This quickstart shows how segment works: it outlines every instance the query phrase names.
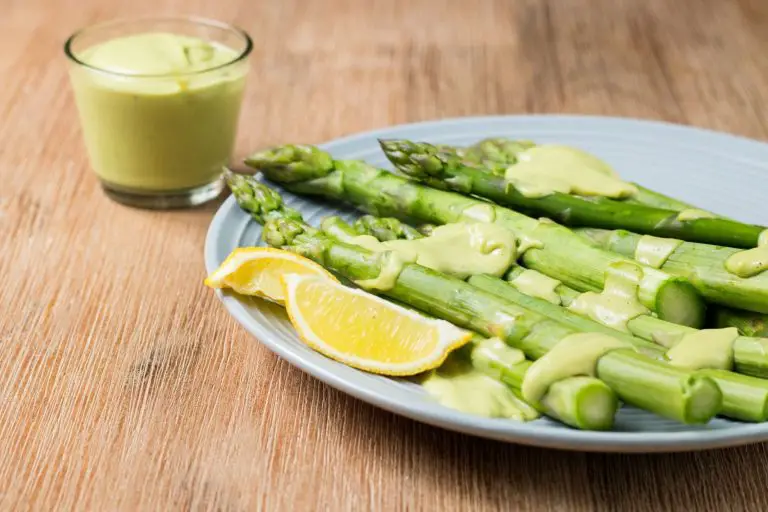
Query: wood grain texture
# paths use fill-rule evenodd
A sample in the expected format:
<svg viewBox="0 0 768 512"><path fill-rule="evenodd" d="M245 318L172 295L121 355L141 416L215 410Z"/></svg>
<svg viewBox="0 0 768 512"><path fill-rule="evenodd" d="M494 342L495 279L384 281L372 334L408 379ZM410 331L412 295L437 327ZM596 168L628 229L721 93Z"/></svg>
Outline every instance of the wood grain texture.
<svg viewBox="0 0 768 512"><path fill-rule="evenodd" d="M766 139L768 5L762 0L479 0L473 4L464 0L229 0L4 0L0 26L0 175L0 275L4 276L0 297L0 509L7 510L655 510L764 510L768 454L764 445L696 454L623 456L556 452L490 442L427 427L376 409L322 385L274 356L238 327L203 284L203 239L216 204L194 211L156 213L126 208L106 200L89 170L70 93L61 46L68 33L85 24L124 15L193 13L239 23L257 39L237 148L238 155L269 144L292 141L316 142L389 124L463 115L556 112L620 115L675 121Z"/></svg>

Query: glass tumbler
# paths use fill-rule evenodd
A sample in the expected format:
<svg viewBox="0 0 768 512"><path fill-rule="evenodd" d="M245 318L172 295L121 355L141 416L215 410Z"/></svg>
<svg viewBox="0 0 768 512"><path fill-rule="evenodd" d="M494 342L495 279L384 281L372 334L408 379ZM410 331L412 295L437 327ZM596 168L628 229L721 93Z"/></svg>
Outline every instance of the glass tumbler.
<svg viewBox="0 0 768 512"><path fill-rule="evenodd" d="M234 145L248 69L248 57L252 49L252 40L245 31L221 22L191 18L153 18L110 21L85 28L75 33L66 41L64 50L69 62L69 74L90 163L108 196L121 203L138 207L159 209L189 207L204 203L218 196L223 188L222 171L229 161Z"/></svg>

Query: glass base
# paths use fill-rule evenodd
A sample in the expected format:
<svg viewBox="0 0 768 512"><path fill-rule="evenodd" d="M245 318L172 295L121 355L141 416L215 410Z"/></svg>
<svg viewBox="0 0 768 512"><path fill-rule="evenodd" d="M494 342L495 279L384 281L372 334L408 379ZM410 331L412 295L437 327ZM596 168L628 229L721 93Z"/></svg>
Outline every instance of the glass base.
<svg viewBox="0 0 768 512"><path fill-rule="evenodd" d="M225 185L222 177L208 184L188 189L168 191L147 191L127 189L102 181L101 185L108 197L117 202L132 207L156 210L190 208L204 204L218 197L223 190Z"/></svg>

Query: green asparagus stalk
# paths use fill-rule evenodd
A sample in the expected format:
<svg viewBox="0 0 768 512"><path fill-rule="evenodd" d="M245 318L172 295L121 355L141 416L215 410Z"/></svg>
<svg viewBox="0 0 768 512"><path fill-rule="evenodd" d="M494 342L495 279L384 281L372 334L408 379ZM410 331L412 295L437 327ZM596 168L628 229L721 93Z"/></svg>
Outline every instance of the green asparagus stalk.
<svg viewBox="0 0 768 512"><path fill-rule="evenodd" d="M757 246L760 235L766 228L742 223L722 218L700 218L680 220L677 211L624 202L602 197L584 197L556 192L542 197L528 197L519 192L510 182L483 169L465 162L457 155L443 152L431 144L401 140L381 140L380 144L387 157L401 172L436 187L448 189L489 199L499 204L517 209L530 214L545 216L567 225L613 229L625 229L638 233L734 247L749 248Z"/></svg>
<svg viewBox="0 0 768 512"><path fill-rule="evenodd" d="M503 176L506 168L517 163L520 153L536 145L529 141L521 141L499 137L484 139L466 148L442 145L438 146L441 152L456 154L469 164L488 170L496 175ZM630 203L642 204L647 206L669 210L678 211L697 208L689 204L647 188L637 183L633 183L637 189L637 193L622 201Z"/></svg>
<svg viewBox="0 0 768 512"><path fill-rule="evenodd" d="M762 338L768 336L768 314L747 311L724 307L718 307L712 312L711 319L711 326L715 328L732 327L736 327L743 336Z"/></svg>
<svg viewBox="0 0 768 512"><path fill-rule="evenodd" d="M247 165L264 173L267 178L282 185L292 192L348 202L371 214L417 220L423 223L445 224L458 221L470 215L480 215L511 230L521 239L530 241L534 246L523 252L521 259L524 264L581 291L601 291L604 285L606 271L612 264L631 261L614 253L597 248L566 228L553 223L544 223L505 208L497 207L484 201L428 187L358 161L335 161L330 154L312 146L286 145L253 154L246 159ZM684 279L672 276L651 267L643 267L644 276L640 284L639 297L643 304L667 321L693 326L704 325L704 304L695 289Z"/></svg>
<svg viewBox="0 0 768 512"><path fill-rule="evenodd" d="M582 332L601 332L628 341L644 354L660 359L664 357L665 349L658 345L648 343L642 339L616 331L602 324L541 299L525 295L506 281L490 275L477 275L469 278L468 283L478 288L499 296L515 304L540 313ZM768 381L759 378L749 377L726 371L709 374L722 390L724 402L721 415L744 421L760 422L768 420ZM404 230L397 219L366 216L366 221L356 222L354 227L348 225L340 217L332 216L323 220L321 229L329 235L345 240L358 234L373 235L381 241L397 239ZM739 337L734 344L734 358L737 371L740 367L752 371L759 368L761 377L768 377L768 340L758 341L752 338ZM668 336L681 336L694 330L690 328L668 323L648 315L630 320L629 330L633 333L633 328L652 339L655 333L663 333ZM567 300L572 301L579 292L560 286L566 290Z"/></svg>
<svg viewBox="0 0 768 512"><path fill-rule="evenodd" d="M509 303L495 295L480 290L463 281L415 264L405 264L391 288L380 292L387 297L486 336L496 336L535 359L543 355L563 338L578 332L543 315ZM721 409L722 397L719 387L711 378L675 368L642 355L631 349L618 349L609 352L600 358L596 366L597 377L608 385L624 402L685 423L706 423ZM241 176L229 179L231 189L241 208L254 214L255 219L267 219L262 236L269 245L294 251L349 279L374 279L381 273L382 254L375 254L360 247L344 244L293 218L281 218L277 208L267 212L257 198L264 195L253 190L264 186L251 177ZM290 178L307 171L305 165L286 168Z"/></svg>
<svg viewBox="0 0 768 512"><path fill-rule="evenodd" d="M360 234L368 234L373 236L382 241L401 239L410 240L422 237L422 234L416 229L407 224L402 223L396 219L391 217L387 218L381 218L370 215L364 215L355 222L355 231Z"/></svg>
<svg viewBox="0 0 768 512"><path fill-rule="evenodd" d="M768 273L762 273L749 278L741 278L728 272L725 267L725 261L739 249L688 242L683 242L668 258L660 268L665 272L685 278L693 284L702 296L713 303L768 314ZM588 239L599 247L633 258L642 236L625 230L606 230L591 228L576 229L578 234Z"/></svg>

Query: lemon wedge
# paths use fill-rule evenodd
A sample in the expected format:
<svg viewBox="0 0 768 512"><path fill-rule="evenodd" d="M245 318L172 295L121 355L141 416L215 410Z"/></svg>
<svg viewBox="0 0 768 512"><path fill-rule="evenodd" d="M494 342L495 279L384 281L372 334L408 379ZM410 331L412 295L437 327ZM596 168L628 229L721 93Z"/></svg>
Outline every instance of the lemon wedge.
<svg viewBox="0 0 768 512"><path fill-rule="evenodd" d="M450 352L469 341L473 334L442 320L431 319L358 289L351 288L317 275L305 274L287 274L282 277L286 309L293 325L300 337L307 345L326 356L353 367L373 373L394 376L414 375L440 366Z"/></svg>
<svg viewBox="0 0 768 512"><path fill-rule="evenodd" d="M283 289L280 279L282 275L287 273L303 275L310 275L336 281L332 275L320 265L304 257L289 251L266 247L248 247L234 249L221 265L205 279L204 284L212 288L229 288L240 294L262 297L281 304L284 302Z"/></svg>

